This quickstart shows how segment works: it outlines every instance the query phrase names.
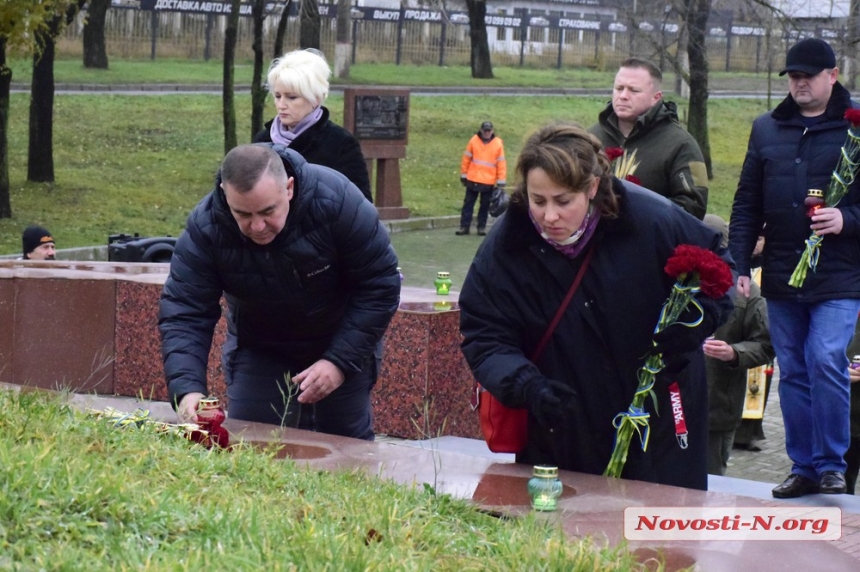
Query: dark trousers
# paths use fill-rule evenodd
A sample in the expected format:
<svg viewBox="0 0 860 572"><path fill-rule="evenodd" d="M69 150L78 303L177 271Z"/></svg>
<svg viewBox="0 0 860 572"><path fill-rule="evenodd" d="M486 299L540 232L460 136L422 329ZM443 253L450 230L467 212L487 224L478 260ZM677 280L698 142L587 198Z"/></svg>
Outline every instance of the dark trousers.
<svg viewBox="0 0 860 572"><path fill-rule="evenodd" d="M319 432L373 441L372 418L370 392L376 380L378 368L378 359L369 359L365 368L355 376L347 378L343 384L325 398L312 405L304 405L297 403L298 391L296 384L287 384L285 377L288 372L294 374L299 372L270 352L248 348L226 347L234 344L225 344L223 362L228 401L227 408L229 418L314 430Z"/></svg>
<svg viewBox="0 0 860 572"><path fill-rule="evenodd" d="M466 229L470 228L475 203L480 195L480 201L477 219L477 228L481 230L485 229L487 224L489 209L489 204L494 186L475 183L468 181L466 187L465 197L461 214L460 228Z"/></svg>
<svg viewBox="0 0 860 572"><path fill-rule="evenodd" d="M731 454L732 445L734 440L734 431L709 431L708 460L708 474L723 476L726 474L727 464Z"/></svg>
<svg viewBox="0 0 860 572"><path fill-rule="evenodd" d="M847 486L847 494L855 494L856 483L860 472L860 437L852 437L849 448L844 457L847 467L845 475Z"/></svg>

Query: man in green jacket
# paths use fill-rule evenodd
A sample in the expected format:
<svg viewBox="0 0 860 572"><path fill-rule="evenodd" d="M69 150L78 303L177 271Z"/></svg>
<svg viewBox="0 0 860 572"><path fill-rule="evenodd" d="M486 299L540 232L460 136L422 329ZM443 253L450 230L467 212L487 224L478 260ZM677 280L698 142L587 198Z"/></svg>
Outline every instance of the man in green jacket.
<svg viewBox="0 0 860 572"><path fill-rule="evenodd" d="M701 220L707 211L708 187L707 171L702 153L695 139L680 125L675 103L664 101L661 89L663 72L650 61L637 58L629 58L623 62L615 78L612 99L589 131L598 137L605 148L616 147L624 151L632 167L621 174L616 168L616 174L664 196Z"/></svg>

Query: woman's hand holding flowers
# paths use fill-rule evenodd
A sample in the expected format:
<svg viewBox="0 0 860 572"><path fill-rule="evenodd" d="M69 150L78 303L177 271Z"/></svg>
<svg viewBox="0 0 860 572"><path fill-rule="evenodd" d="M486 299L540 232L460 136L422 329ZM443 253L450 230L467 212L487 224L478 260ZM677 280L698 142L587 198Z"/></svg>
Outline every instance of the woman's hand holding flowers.
<svg viewBox="0 0 860 572"><path fill-rule="evenodd" d="M702 309L701 313L693 304L688 305L680 315L677 322L671 324L654 334L653 339L655 345L651 353L655 354L662 353L665 361L677 355L693 351L701 347L704 342L717 328L717 304L714 300L704 297L697 300Z"/></svg>

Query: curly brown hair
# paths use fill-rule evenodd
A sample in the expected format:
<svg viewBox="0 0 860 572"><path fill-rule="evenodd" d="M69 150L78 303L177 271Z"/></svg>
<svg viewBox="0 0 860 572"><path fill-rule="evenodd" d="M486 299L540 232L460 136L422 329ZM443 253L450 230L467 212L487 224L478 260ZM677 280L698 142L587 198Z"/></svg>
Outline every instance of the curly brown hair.
<svg viewBox="0 0 860 572"><path fill-rule="evenodd" d="M517 184L511 196L511 203L528 206L526 182L529 171L536 168L542 168L552 181L575 192L586 192L595 176L599 181L597 192L592 204L602 216L608 218L615 218L618 214L618 199L612 189L613 177L610 161L602 149L600 141L577 123L553 123L540 128L528 138L519 156L516 168Z"/></svg>

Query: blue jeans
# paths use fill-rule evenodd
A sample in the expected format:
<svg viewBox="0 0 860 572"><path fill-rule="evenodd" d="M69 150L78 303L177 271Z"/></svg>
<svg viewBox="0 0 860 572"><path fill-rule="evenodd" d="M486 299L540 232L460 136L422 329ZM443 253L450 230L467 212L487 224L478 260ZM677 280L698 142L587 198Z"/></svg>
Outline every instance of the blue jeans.
<svg viewBox="0 0 860 572"><path fill-rule="evenodd" d="M787 454L793 463L792 472L817 481L824 471L846 472L846 464L843 458L849 446L850 388L846 350L853 335L860 306L860 300L842 299L809 304L767 300L771 337L776 354L779 371L779 393L785 428Z"/></svg>
<svg viewBox="0 0 860 572"><path fill-rule="evenodd" d="M475 203L480 195L480 201L477 218L477 229L484 230L487 224L489 209L489 205L492 194L493 186L467 182L464 202L461 214L460 228L466 229L470 228Z"/></svg>

